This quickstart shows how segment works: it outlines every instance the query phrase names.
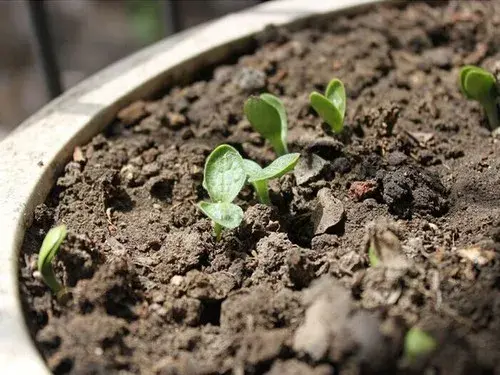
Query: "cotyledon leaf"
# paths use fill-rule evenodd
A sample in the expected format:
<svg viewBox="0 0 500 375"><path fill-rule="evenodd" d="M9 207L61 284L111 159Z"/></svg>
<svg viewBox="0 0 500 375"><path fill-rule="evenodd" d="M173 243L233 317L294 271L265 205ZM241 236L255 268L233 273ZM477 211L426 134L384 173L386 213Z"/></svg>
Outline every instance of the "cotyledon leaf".
<svg viewBox="0 0 500 375"><path fill-rule="evenodd" d="M224 144L217 147L208 157L205 164L203 186L209 194L213 202L232 202L241 190L246 180L246 174L243 168L243 159L237 150L228 145Z"/></svg>
<svg viewBox="0 0 500 375"><path fill-rule="evenodd" d="M274 179L280 177L288 172L294 168L297 163L299 159L300 155L299 153L291 153L279 157L266 167L259 171L261 172L250 175L249 182L251 183L257 181Z"/></svg>
<svg viewBox="0 0 500 375"><path fill-rule="evenodd" d="M198 206L203 213L216 223L226 228L230 229L235 228L239 226L243 218L243 212L241 208L233 203L225 202L211 203L213 202L202 202L204 201L198 203Z"/></svg>
<svg viewBox="0 0 500 375"><path fill-rule="evenodd" d="M328 123L334 132L338 133L342 132L343 128L343 116L331 101L330 101L324 96L316 92L312 92L310 95L310 101L311 105L326 123Z"/></svg>
<svg viewBox="0 0 500 375"><path fill-rule="evenodd" d="M67 233L67 227L63 224L50 229L44 239L39 253L38 262L38 270L42 273L46 266L50 265L53 259L57 253L59 248L61 244L64 240Z"/></svg>
<svg viewBox="0 0 500 375"><path fill-rule="evenodd" d="M332 102L339 112L343 121L345 115L346 105L346 99L345 88L342 82L338 79L332 79L328 85L325 91L325 95L328 100Z"/></svg>

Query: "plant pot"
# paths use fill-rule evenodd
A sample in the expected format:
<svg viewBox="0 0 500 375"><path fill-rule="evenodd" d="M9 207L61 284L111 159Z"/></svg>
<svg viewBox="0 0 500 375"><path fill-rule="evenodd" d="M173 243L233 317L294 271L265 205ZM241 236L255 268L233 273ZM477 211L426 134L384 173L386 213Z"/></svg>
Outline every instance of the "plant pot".
<svg viewBox="0 0 500 375"><path fill-rule="evenodd" d="M420 3L363 14L358 6L374 1L284 1L268 3L185 32L145 50L86 81L42 110L2 143L1 224L7 239L1 278L0 367L7 373L43 373L47 370L29 332L55 372L208 373L330 373L334 366L363 373L403 373L432 366L447 374L498 370L498 321L484 313L473 315L474 307L481 311L495 310L499 300L492 280L498 280L496 257L500 208L494 191L498 144L481 126L483 117L477 105L462 98L454 81L460 63L483 63L488 67L497 48L491 31L479 28L492 17L482 5L432 6ZM201 186L203 161L210 150L219 143L232 143L247 157L267 165L275 154L252 130L242 117L242 97L265 90L283 94L290 121L289 148L303 154L296 170L271 185L273 208L257 204L250 187L244 189L237 200L246 210L243 226L224 233L221 242L214 241L209 224L192 204L207 197ZM58 303L33 272L37 249L47 229L61 220L69 226L69 235L56 261L57 276L74 289L74 298L66 305ZM309 107L306 91L324 87L336 73L345 81L348 95L347 130L335 136ZM401 355L405 332L414 325L432 334L438 349L415 363ZM251 38L269 24L296 26L311 15L324 33L312 30L290 36L274 28ZM173 89L161 100L149 100L162 89L191 81L200 74L208 81ZM215 69L212 79L211 67L255 48L258 43L261 48L232 65ZM321 24L321 15L354 10L361 13ZM490 55L467 33L472 27L493 46ZM368 247L374 251L382 265L369 267ZM86 355L82 355L75 332L81 333ZM386 26L392 18L398 27L393 31ZM450 352L463 359L451 362ZM460 115L450 108L462 107Z"/></svg>

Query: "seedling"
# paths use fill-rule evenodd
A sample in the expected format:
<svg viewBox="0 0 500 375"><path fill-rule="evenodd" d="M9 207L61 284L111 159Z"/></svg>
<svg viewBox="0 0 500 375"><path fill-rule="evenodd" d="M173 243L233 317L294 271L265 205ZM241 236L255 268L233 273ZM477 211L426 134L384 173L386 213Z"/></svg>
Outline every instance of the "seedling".
<svg viewBox="0 0 500 375"><path fill-rule="evenodd" d="M420 357L430 353L436 349L437 344L433 337L419 328L413 327L406 333L404 341L404 357L408 362L413 362Z"/></svg>
<svg viewBox="0 0 500 375"><path fill-rule="evenodd" d="M49 230L44 239L39 253L38 262L38 270L42 276L44 281L50 288L56 296L57 298L61 298L66 293L66 289L61 285L57 279L52 266L52 261L57 254L60 246L66 237L67 231L66 226L63 224Z"/></svg>
<svg viewBox="0 0 500 375"><path fill-rule="evenodd" d="M251 160L244 159L243 164L245 171L248 176L248 182L252 184L256 192L260 202L264 204L271 204L268 189L268 181L272 179L278 178L290 171L293 170L298 161L300 154L298 153L291 153L279 157L266 167L262 169L259 164Z"/></svg>
<svg viewBox="0 0 500 375"><path fill-rule="evenodd" d="M213 221L213 225L214 231L217 241L221 238L222 229L225 228L231 229L239 226L243 218L243 212L240 207L232 203L244 185L246 180L246 174L243 168L243 159L236 149L228 145L224 144L214 149L207 159L204 168L204 173L203 186L210 196L211 202L198 202L198 208L208 217Z"/></svg>
<svg viewBox="0 0 500 375"><path fill-rule="evenodd" d="M275 96L270 94L264 93L260 97L252 96L245 102L244 109L244 113L254 129L270 142L279 157L288 153L286 140L287 136L287 118L285 108L281 100Z"/></svg>
<svg viewBox="0 0 500 375"><path fill-rule="evenodd" d="M332 131L338 134L338 133L342 133L346 107L346 97L344 85L339 79L334 78L329 83L325 91L325 96L317 92L312 92L310 95L310 103L313 108L321 117L331 127Z"/></svg>
<svg viewBox="0 0 500 375"><path fill-rule="evenodd" d="M373 246L370 246L368 250L368 254L370 266L375 267L379 265L380 263L380 261L377 255Z"/></svg>
<svg viewBox="0 0 500 375"><path fill-rule="evenodd" d="M500 126L499 115L499 111L497 105L497 101L499 97L496 80L493 74L479 67L467 65L460 70L460 86L463 93L467 99L476 100L482 105L486 113L491 131Z"/></svg>

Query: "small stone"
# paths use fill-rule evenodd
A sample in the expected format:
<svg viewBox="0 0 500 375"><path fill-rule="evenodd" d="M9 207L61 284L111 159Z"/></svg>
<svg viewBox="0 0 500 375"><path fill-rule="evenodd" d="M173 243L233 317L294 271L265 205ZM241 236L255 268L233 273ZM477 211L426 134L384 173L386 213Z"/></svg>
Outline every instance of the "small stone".
<svg viewBox="0 0 500 375"><path fill-rule="evenodd" d="M349 195L352 199L357 201L361 201L367 198L373 197L376 193L377 189L377 182L373 180L369 180L365 181L354 181L351 185L349 189Z"/></svg>
<svg viewBox="0 0 500 375"><path fill-rule="evenodd" d="M160 167L159 163L155 162L149 164L147 164L143 166L142 170L142 174L147 177L153 176L158 174L161 168Z"/></svg>
<svg viewBox="0 0 500 375"><path fill-rule="evenodd" d="M187 123L187 119L184 115L179 113L170 112L166 114L166 116L168 120L168 124L171 128L176 129L180 128L181 127Z"/></svg>
<svg viewBox="0 0 500 375"><path fill-rule="evenodd" d="M171 277L170 284L177 286L178 286L183 283L184 277L179 275L175 275Z"/></svg>
<svg viewBox="0 0 500 375"><path fill-rule="evenodd" d="M454 53L452 49L448 47L440 47L426 50L423 54L423 60L430 64L441 68L445 68L451 66L453 58Z"/></svg>
<svg viewBox="0 0 500 375"><path fill-rule="evenodd" d="M136 101L131 104L120 111L117 115L118 119L119 119L126 125L131 125L135 123L147 115L147 112L145 108L146 103L143 101Z"/></svg>
<svg viewBox="0 0 500 375"><path fill-rule="evenodd" d="M495 251L492 249L485 249L480 246L474 246L467 248L458 250L457 252L460 257L471 262L475 265L484 266L495 258Z"/></svg>
<svg viewBox="0 0 500 375"><path fill-rule="evenodd" d="M230 273L221 271L208 274L195 270L190 270L185 277L185 287L187 296L201 300L222 300L226 298L228 294L236 285L236 280Z"/></svg>
<svg viewBox="0 0 500 375"><path fill-rule="evenodd" d="M389 154L388 153L387 160L388 164L394 166L400 165L406 162L407 158L407 156L403 153L399 151L396 151Z"/></svg>
<svg viewBox="0 0 500 375"><path fill-rule="evenodd" d="M254 91L262 89L266 86L266 77L265 73L259 70L252 68L244 68L238 72L234 77L233 81L241 90L248 91Z"/></svg>
<svg viewBox="0 0 500 375"><path fill-rule="evenodd" d="M434 133L426 132L407 132L408 135L416 141L422 146L425 146L428 142L434 138Z"/></svg>
<svg viewBox="0 0 500 375"><path fill-rule="evenodd" d="M342 203L339 199L336 199L328 188L322 188L318 193L318 203L316 209L314 210L311 218L314 226L314 234L316 235L324 233L338 225L344 218L344 207Z"/></svg>
<svg viewBox="0 0 500 375"><path fill-rule="evenodd" d="M298 185L302 185L319 176L323 171L329 163L322 158L314 154L310 154L300 158L294 170L294 174Z"/></svg>
<svg viewBox="0 0 500 375"><path fill-rule="evenodd" d="M139 168L133 165L129 164L126 165L121 168L120 173L120 177L122 181L129 185L133 182L139 177L140 173Z"/></svg>
<svg viewBox="0 0 500 375"><path fill-rule="evenodd" d="M333 171L337 173L344 174L348 173L351 169L352 168L351 163L348 158L342 157L337 157L333 162L332 167Z"/></svg>
<svg viewBox="0 0 500 375"><path fill-rule="evenodd" d="M81 148L77 146L74 150L73 153L73 161L77 162L81 162L85 161L85 156L84 156Z"/></svg>

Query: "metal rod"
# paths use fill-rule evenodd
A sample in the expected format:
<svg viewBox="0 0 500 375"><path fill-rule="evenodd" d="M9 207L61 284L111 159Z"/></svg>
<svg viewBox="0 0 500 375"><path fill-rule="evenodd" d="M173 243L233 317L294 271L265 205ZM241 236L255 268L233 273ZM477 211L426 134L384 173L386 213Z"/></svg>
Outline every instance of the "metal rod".
<svg viewBox="0 0 500 375"><path fill-rule="evenodd" d="M37 63L43 73L47 94L51 99L60 95L62 91L60 73L56 58L48 22L48 19L44 0L27 0L30 17L32 37L34 46Z"/></svg>
<svg viewBox="0 0 500 375"><path fill-rule="evenodd" d="M164 0L163 3L164 18L165 26L164 28L166 36L168 36L180 31L179 14L177 0Z"/></svg>

